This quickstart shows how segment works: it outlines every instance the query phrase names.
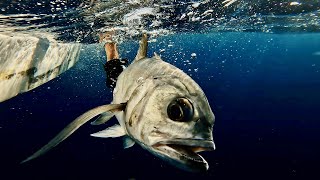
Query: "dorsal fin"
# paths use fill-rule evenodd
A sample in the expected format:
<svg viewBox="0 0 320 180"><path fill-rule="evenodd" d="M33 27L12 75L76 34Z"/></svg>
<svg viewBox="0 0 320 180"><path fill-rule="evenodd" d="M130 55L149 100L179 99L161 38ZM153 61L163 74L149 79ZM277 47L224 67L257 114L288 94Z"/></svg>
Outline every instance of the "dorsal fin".
<svg viewBox="0 0 320 180"><path fill-rule="evenodd" d="M137 54L134 60L135 61L133 62L138 61L146 57L147 55L148 43L148 39L147 34L143 34L141 39L139 43L139 48L137 52Z"/></svg>

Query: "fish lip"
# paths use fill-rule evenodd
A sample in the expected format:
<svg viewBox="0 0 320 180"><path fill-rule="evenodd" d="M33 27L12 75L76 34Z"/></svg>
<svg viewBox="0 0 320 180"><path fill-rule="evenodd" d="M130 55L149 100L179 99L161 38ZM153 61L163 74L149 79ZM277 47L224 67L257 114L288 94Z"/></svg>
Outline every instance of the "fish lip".
<svg viewBox="0 0 320 180"><path fill-rule="evenodd" d="M215 149L215 146L213 140L193 139L173 139L171 140L159 141L152 146L160 155L160 157L164 157L170 163L179 168L183 169L187 171L196 172L200 172L208 170L209 166L205 159L197 153L203 151L211 151Z"/></svg>
<svg viewBox="0 0 320 180"><path fill-rule="evenodd" d="M170 139L172 140L168 140L160 141L154 144L153 146L166 145L179 145L193 147L198 147L205 148L207 152L208 151L215 150L215 145L213 141L213 140L195 139Z"/></svg>

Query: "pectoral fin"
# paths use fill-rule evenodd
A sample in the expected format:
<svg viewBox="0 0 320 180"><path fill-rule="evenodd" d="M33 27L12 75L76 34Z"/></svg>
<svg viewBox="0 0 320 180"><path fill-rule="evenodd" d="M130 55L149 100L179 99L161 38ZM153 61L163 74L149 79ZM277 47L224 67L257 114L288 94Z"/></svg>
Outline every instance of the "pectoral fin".
<svg viewBox="0 0 320 180"><path fill-rule="evenodd" d="M111 104L109 105L105 105L97 107L88 111L77 118L66 127L58 134L47 144L44 146L39 150L29 157L20 163L24 163L28 161L38 157L44 154L51 149L56 146L61 142L71 135L74 132L81 126L90 120L94 117L102 113L111 111L113 112L125 110L126 104Z"/></svg>
<svg viewBox="0 0 320 180"><path fill-rule="evenodd" d="M123 127L122 127L118 124L115 125L111 127L109 127L106 129L93 134L91 134L91 136L103 138L107 138L111 137L113 138L122 136L126 135L126 133Z"/></svg>
<svg viewBox="0 0 320 180"><path fill-rule="evenodd" d="M109 120L114 116L114 112L110 111L108 112L102 113L95 121L91 122L91 125L99 125L103 124Z"/></svg>

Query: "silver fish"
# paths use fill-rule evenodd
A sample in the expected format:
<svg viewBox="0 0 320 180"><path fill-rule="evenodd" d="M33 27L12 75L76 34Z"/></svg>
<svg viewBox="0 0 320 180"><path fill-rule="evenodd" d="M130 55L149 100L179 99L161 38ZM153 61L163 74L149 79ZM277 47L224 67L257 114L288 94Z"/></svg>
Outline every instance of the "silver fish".
<svg viewBox="0 0 320 180"><path fill-rule="evenodd" d="M105 123L115 115L119 123L106 129L90 135L96 137L107 138L124 136L124 148L128 148L132 146L136 143L156 156L179 168L189 171L203 171L208 170L209 166L205 159L197 153L201 151L214 150L215 148L212 135L212 131L215 118L204 93L198 85L193 79L179 69L170 64L165 62L157 55L151 58L146 57L148 44L146 35L143 35L137 55L134 61L120 75L113 93L113 100L112 104L100 106L90 110L77 118L64 129L46 145L22 162L23 163L42 155L57 145L69 136L81 126L96 116L101 115L90 124L97 125Z"/></svg>

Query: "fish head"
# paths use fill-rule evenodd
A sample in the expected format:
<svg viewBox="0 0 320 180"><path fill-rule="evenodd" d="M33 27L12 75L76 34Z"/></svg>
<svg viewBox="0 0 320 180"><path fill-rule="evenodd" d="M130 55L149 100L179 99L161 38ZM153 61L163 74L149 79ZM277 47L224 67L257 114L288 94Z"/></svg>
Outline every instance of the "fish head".
<svg viewBox="0 0 320 180"><path fill-rule="evenodd" d="M212 131L215 118L204 93L198 85L189 77L182 78L171 76L153 78L152 80L146 81L144 87L140 87L139 92L145 92L137 104L132 112L131 119L127 128L133 138L137 140L141 146L148 150L155 155L175 166L188 171L204 171L209 168L208 164L204 158L197 153L201 151L214 150L215 148L212 135Z"/></svg>

